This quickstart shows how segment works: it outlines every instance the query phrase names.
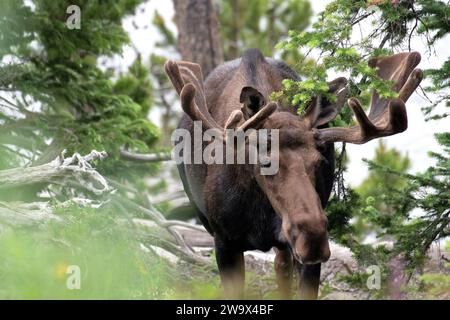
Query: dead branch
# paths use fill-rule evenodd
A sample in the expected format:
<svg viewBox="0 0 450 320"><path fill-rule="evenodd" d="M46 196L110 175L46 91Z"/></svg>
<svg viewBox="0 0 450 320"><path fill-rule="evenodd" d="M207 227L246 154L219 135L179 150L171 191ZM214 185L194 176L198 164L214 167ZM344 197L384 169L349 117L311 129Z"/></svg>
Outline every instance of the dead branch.
<svg viewBox="0 0 450 320"><path fill-rule="evenodd" d="M84 207L98 208L106 202L95 201L93 200L75 197L73 199L53 205L49 202L34 202L30 203L18 202L6 202L0 201L0 224L15 226L33 225L45 223L52 221L55 222L64 223L64 220L59 216L54 213L57 209L64 208L75 204Z"/></svg>
<svg viewBox="0 0 450 320"><path fill-rule="evenodd" d="M120 150L121 157L126 160L141 162L158 162L167 161L171 160L171 156L170 153L157 153L147 154L135 153L127 151L122 149L123 150Z"/></svg>
<svg viewBox="0 0 450 320"><path fill-rule="evenodd" d="M68 178L72 178L76 180L80 186L96 194L102 194L111 190L105 178L98 173L91 165L90 162L98 159L101 160L107 156L106 151L99 152L94 150L86 156L82 156L76 152L72 157L64 158L64 151L59 157L48 163L38 166L5 170L0 170L0 189L5 188L9 188L23 186L38 183L51 183L58 180L62 180Z"/></svg>
<svg viewBox="0 0 450 320"><path fill-rule="evenodd" d="M62 219L54 214L52 209L47 202L38 202L30 204L15 202L8 203L4 202L0 202L0 223L11 226L24 225L31 225L43 223L50 221L56 221L61 223Z"/></svg>
<svg viewBox="0 0 450 320"><path fill-rule="evenodd" d="M177 221L172 220L168 220L168 224L173 226L173 229L180 234L187 244L192 247L206 247L210 248L214 247L214 241L212 236L208 233L204 227L196 225L185 223L178 225L176 223ZM146 229L157 228L158 226L155 222L145 219L138 219L136 218L132 220L135 225L146 228Z"/></svg>
<svg viewBox="0 0 450 320"><path fill-rule="evenodd" d="M165 234L154 230L157 229L161 230L160 226L153 221L142 219L133 219L132 221L135 226L138 227L138 232L134 232L145 244L161 248L170 253L185 261L197 264L206 265L211 265L210 261L193 250L187 250L173 242L172 236L174 231L185 241L183 234L182 228L178 227L172 229L170 233L168 229L161 229L168 232ZM207 235L206 230L201 231L194 231L198 234Z"/></svg>

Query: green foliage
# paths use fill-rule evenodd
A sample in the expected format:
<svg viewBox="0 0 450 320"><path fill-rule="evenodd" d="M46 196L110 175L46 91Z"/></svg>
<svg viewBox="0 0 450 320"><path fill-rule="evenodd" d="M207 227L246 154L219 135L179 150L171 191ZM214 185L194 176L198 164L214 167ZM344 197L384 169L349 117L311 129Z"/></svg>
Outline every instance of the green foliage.
<svg viewBox="0 0 450 320"><path fill-rule="evenodd" d="M376 74L376 70L369 68L367 62L370 58L391 53L386 47L389 42L391 47L405 45L409 46L414 32L420 36L424 36L430 45L447 34L450 27L448 16L449 6L441 1L430 0L410 1L400 1L394 6L388 1L377 1L378 5L372 4L362 1L335 0L331 2L321 14L311 31L303 32L299 30L289 32L289 38L279 43L276 47L286 50L293 50L298 49L306 51L305 58L312 52L316 52L320 57L319 65L310 64L309 68L304 69L307 76L312 82L306 88L297 83L296 93L292 92L293 83L286 82L282 95L289 97L291 104L299 106L299 113L303 112L314 96L321 94L326 96L328 89L326 85L326 71L333 70L337 72L344 72L350 75L350 96L357 96L369 90L377 90L382 97L393 97L397 95L390 89L391 85L388 81L382 81ZM433 90L441 90L448 87L448 62L443 68L435 70L431 69L426 72L434 81ZM432 105L423 109L430 114L436 106L443 102L448 103L448 93ZM358 25L363 22L372 24L372 31L368 34L363 34ZM443 115L435 115L432 119L447 116Z"/></svg>
<svg viewBox="0 0 450 320"><path fill-rule="evenodd" d="M167 60L166 57L156 54L152 54L150 57L150 64L151 78L157 93L154 98L156 107L160 108L162 113L161 118L161 124L160 128L161 134L160 145L164 148L170 148L172 145L170 138L173 131L176 127L181 116L175 110L175 106L177 103L177 96L172 93L170 81L166 75L164 69L164 65ZM175 45L167 44L163 49L170 50L175 50ZM164 44L170 40L164 40Z"/></svg>
<svg viewBox="0 0 450 320"><path fill-rule="evenodd" d="M383 299L386 297L386 293L388 282L389 271L388 263L392 256L391 252L386 247L381 245L374 248L373 246L361 244L354 242L350 247L353 253L363 270L358 270L346 275L339 275L339 280L370 294L370 297L374 299ZM376 266L380 268L380 288L377 290L372 290L368 288L367 283L368 278L372 275L371 272L366 272L368 266Z"/></svg>
<svg viewBox="0 0 450 320"><path fill-rule="evenodd" d="M448 59L443 65L440 69L431 69L427 70L426 75L430 78L432 82L431 86L426 89L429 91L438 94L438 99L430 106L421 108L427 117L427 120L438 120L446 117L450 115L448 112L433 114L434 109L439 105L444 104L447 108L450 107L450 95L448 91L450 87L450 59Z"/></svg>
<svg viewBox="0 0 450 320"><path fill-rule="evenodd" d="M379 194L383 193L380 188L384 188L387 185L393 188L400 189L400 190L407 186L407 182L403 179L399 178L398 175L393 175L385 172L381 173L370 172L369 176L362 183L357 189L357 191L363 198L371 197L375 197ZM384 141L380 140L376 149L374 158L372 161L377 164L399 172L406 172L410 167L411 162L408 156L403 156L395 149L388 149Z"/></svg>
<svg viewBox="0 0 450 320"><path fill-rule="evenodd" d="M110 56L121 53L123 45L128 44L128 37L121 25L122 18L128 14L132 14L137 5L143 1L131 0L109 1L62 1L36 0L31 2L6 0L1 2L0 33L0 90L4 93L0 108L2 125L0 133L4 140L33 153L35 157L31 163L54 159L64 148L71 152L86 153L93 149L106 150L110 156L110 161L119 158L119 149L124 146L147 152L158 139L158 128L146 119L152 100L152 88L148 78L148 72L138 59L126 74L114 81L112 72L101 70L97 65L97 59L105 55ZM80 5L81 12L81 29L70 30L65 25L68 15L65 10L72 4ZM18 140L26 137L25 144Z"/></svg>
<svg viewBox="0 0 450 320"><path fill-rule="evenodd" d="M4 55L13 52L21 57L37 54L45 54L47 59L54 62L70 59L81 54L88 55L99 55L104 54L109 55L115 52L120 52L124 43L128 41L128 37L121 25L121 20L124 15L132 13L141 0L95 1L82 0L74 1L59 1L35 0L30 2L3 0L1 6L2 18L0 24L0 29L4 31L9 30L2 35L0 45L0 53ZM65 10L71 5L78 5L82 12L82 30L70 30L65 25L68 15ZM29 43L34 40L38 41L37 46L30 46Z"/></svg>
<svg viewBox="0 0 450 320"><path fill-rule="evenodd" d="M176 45L176 38L175 36L166 25L164 18L160 15L158 11L155 11L154 17L152 22L155 27L156 27L162 36L162 40L156 44L159 47L163 47L167 49L171 47Z"/></svg>
<svg viewBox="0 0 450 320"><path fill-rule="evenodd" d="M450 298L450 275L445 274L431 273L427 273L420 276L421 285L420 288L420 292L425 292L426 298L431 299L440 299L445 300Z"/></svg>
<svg viewBox="0 0 450 320"><path fill-rule="evenodd" d="M165 187L164 181L149 188L142 178L157 173L158 166L140 165L119 161L119 150L123 147L145 152L155 148L160 131L146 118L153 105L163 108L162 132L167 136L174 124L173 97L166 89L168 82L162 67L166 58L153 54L148 64L139 56L127 72L118 76L97 66L98 58L120 54L129 39L121 24L123 18L132 13L143 0L71 1L33 0L29 1L3 0L0 5L0 169L40 164L52 160L63 150L84 153L92 149L105 150L111 155L106 161L95 164L109 177L124 184L121 197L134 192L134 202L147 203L146 194L135 190L159 191ZM409 46L412 33L424 37L430 46L449 33L449 5L441 1L424 0L410 1L377 1L378 5L362 0L333 0L308 32L311 5L307 0L218 1L225 60L236 58L242 50L257 46L267 56L276 56L274 46L291 29L288 38L277 46L283 59L307 79L302 82L284 81L284 91L274 94L273 99L286 99L286 103L297 106L300 115L317 94L333 100L328 93L327 74L331 71L348 74L351 96L358 96L367 106L371 90L376 90L384 97L392 97L391 84L378 78L367 62L372 57L390 53L395 46ZM2 229L0 235L0 268L0 298L88 298L220 298L218 275L191 274L189 268L182 268L180 276L171 277L173 269L150 252L143 254L139 244L148 242L144 234L129 224L131 210L119 201L114 201L99 209L71 207L55 212L65 220L64 226L54 223L35 228ZM387 262L399 254L407 260L409 271L422 264L432 242L450 236L449 169L450 133L442 133L436 136L444 153L429 153L437 163L424 172L414 175L406 174L410 160L381 144L374 160L369 162L371 174L357 190L345 189L341 178L346 154L338 160L336 191L327 208L331 239L348 246L363 266L374 264L382 266L382 276L385 280L389 272ZM448 60L443 67L425 71L432 82L427 91L439 94L439 100L424 110L429 119L440 119L448 114L434 114L435 107L448 101L450 66ZM433 296L448 293L448 276L425 274L421 279L424 288ZM158 47L176 52L176 39L161 16L156 12L153 21L162 37ZM80 265L83 275L82 290L68 291L65 284L67 265ZM64 25L67 18L66 9L71 3L81 7L81 30L70 30ZM369 228L380 238L385 237L395 241L392 249L361 244ZM344 126L352 123L352 112L344 107L331 126ZM355 272L346 281L365 287L367 275ZM361 22L370 22L373 30L358 37ZM38 185L31 190L34 196L48 190L46 186ZM313 51L321 58L316 61L310 57ZM158 208L168 210L168 203L161 203ZM269 290L261 297L273 297ZM251 280L262 280L256 275L251 275ZM185 281L194 276L196 281Z"/></svg>
<svg viewBox="0 0 450 320"><path fill-rule="evenodd" d="M357 13L363 16L367 14L367 10L360 1L333 1L327 7L325 11L321 13L317 22L313 24L312 31L290 31L288 39L281 42L276 47L280 49L289 50L299 49L307 51L306 58L313 51L317 51L321 59L317 64L304 69L308 80L297 83L290 81L285 81L282 95L290 97L291 104L298 107L301 115L315 96L321 95L328 99L332 99L328 93L327 76L327 71L344 72L350 75L349 79L350 95L357 96L370 90L375 90L384 98L396 97L396 93L391 90L392 83L385 81L376 75L376 69L370 68L368 64L368 59L390 52L381 48L375 49L368 39L362 39L357 50L352 40L354 30L355 20L354 15ZM295 94L290 90L295 86Z"/></svg>
<svg viewBox="0 0 450 320"><path fill-rule="evenodd" d="M406 187L400 189L393 186L387 186L388 190L384 195L386 204L394 211L383 220L383 225L386 229L385 234L395 237L396 241L394 249L395 252L403 252L409 264L410 270L423 263L428 249L432 243L450 235L448 227L450 220L450 172L449 168L450 160L450 133L435 134L437 141L444 148L444 153L430 153L431 157L436 161L436 165L430 167L424 172L413 175L399 172L373 162L369 162L370 168L383 173L393 174L407 181ZM423 213L418 216L411 210L420 208Z"/></svg>
<svg viewBox="0 0 450 320"><path fill-rule="evenodd" d="M0 253L3 258L0 262L0 271L2 286L0 293L0 299L147 299L164 298L174 293L170 284L177 281L169 277L168 266L164 261L150 253L143 254L135 231L127 223L119 224L117 218L126 219L111 206L100 209L84 209L73 206L55 213L66 220L63 227L58 223L51 223L40 229L16 228L2 232L0 236ZM81 290L69 290L66 285L68 277L67 270L72 264L80 267L81 283Z"/></svg>
<svg viewBox="0 0 450 320"><path fill-rule="evenodd" d="M357 231L359 240L363 240L369 233L380 232L379 228L383 228L387 220L389 220L393 210L386 202L385 196L392 188L401 191L407 187L409 181L395 174L373 170L365 180L356 188L356 192L360 195L362 208L354 217L356 218L354 224ZM380 140L377 148L375 151L375 156L371 161L376 164L390 169L400 173L406 173L410 166L410 160L407 156L403 156L395 149L388 149L384 141ZM397 223L402 223L401 219Z"/></svg>
<svg viewBox="0 0 450 320"><path fill-rule="evenodd" d="M223 299L223 294L220 288L220 282L218 278L214 280L208 278L209 282L198 282L198 280L195 280L182 285L178 284L177 289L174 294L169 297L171 299L177 299L181 300L186 299L202 299L206 300Z"/></svg>
<svg viewBox="0 0 450 320"><path fill-rule="evenodd" d="M330 238L342 245L346 246L350 246L354 243L353 238L354 231L353 227L350 223L351 218L356 215L361 205L360 203L360 199L357 193L350 189L347 195L340 199L334 196L329 202L326 209L330 233Z"/></svg>
<svg viewBox="0 0 450 320"><path fill-rule="evenodd" d="M0 2L0 170L47 163L54 159L66 148L68 155L77 152L84 155L93 149L107 151L107 159L92 164L113 184L125 186L127 192L120 195L140 203L147 203L147 192L151 191L144 179L157 173L159 165L137 164L120 159L120 148L127 148L145 152L152 150L159 138L159 130L147 117L155 98L149 70L139 56L125 73L118 75L112 70L99 67L99 60L122 53L122 48L129 43L128 35L122 27L123 18L134 13L135 9L146 0L69 1L35 0L29 1L6 0ZM106 199L72 186L65 183L44 183L2 191L2 200L51 201L55 206L74 197L88 197L109 203L106 208L90 209L75 207L61 209L55 213L64 219L64 224L50 224L27 228L1 229L0 253L4 258L0 264L1 283L0 296L4 298L23 298L27 299L60 298L78 299L83 298L162 298L172 294L167 265L152 253L145 253L140 246L139 233L128 224L122 225L118 221L128 221L131 216L122 214L125 202ZM66 265L79 265L82 271L82 290L69 291L66 287ZM81 8L81 30L66 27L67 7L74 4Z"/></svg>
<svg viewBox="0 0 450 320"><path fill-rule="evenodd" d="M247 49L256 48L260 49L265 56L273 57L275 52L274 48L277 42L288 33L290 29L303 30L309 26L312 13L311 5L308 0L252 0L248 1L238 0L226 1L228 0L217 0L219 7L219 18L223 47L224 57L226 61L240 57L243 52ZM301 53L296 50L286 50L281 53L281 58L290 65L297 71L302 74L303 65L298 64L299 60L303 59Z"/></svg>
<svg viewBox="0 0 450 320"><path fill-rule="evenodd" d="M176 127L180 118L179 114L174 107L178 102L176 95L173 95L172 86L164 70L164 64L169 58L163 54L152 53L149 58L151 77L154 87L156 93L154 98L155 106L160 109L162 114L160 119L161 123L160 130L162 134L159 143L160 146L164 148L170 148L172 145L170 138L173 131ZM161 40L155 43L155 46L160 49L164 50L165 53L177 53L177 41L176 37L168 27L164 18L163 18L156 9L152 23L159 32Z"/></svg>
<svg viewBox="0 0 450 320"><path fill-rule="evenodd" d="M377 265L381 267L383 280L389 275L388 262L393 258L401 255L406 263L406 272L410 274L424 263L427 258L427 252L432 243L450 236L450 205L450 178L449 171L450 137L449 132L435 135L439 143L443 148L444 153L429 153L436 163L424 172L413 175L406 173L410 160L406 157L402 156L394 149L389 149L381 142L372 161L368 161L370 173L368 178L355 190L347 189L347 195L341 199L333 198L327 208L330 225L330 235L336 241L350 248L358 262L364 266ZM373 247L362 243L368 234L375 234L378 239L393 240L393 248L382 246ZM358 273L341 279L364 289L367 275ZM426 285L430 290L429 295L437 294L442 288L437 281ZM431 282L437 279L433 276ZM349 224L350 218L354 222Z"/></svg>
<svg viewBox="0 0 450 320"><path fill-rule="evenodd" d="M150 77L150 72L147 66L143 65L139 55L130 67L128 73L121 76L114 85L114 91L116 94L120 94L128 96L132 98L132 100L139 104L142 117L146 117L149 111L150 106L153 104L152 87L149 77Z"/></svg>
<svg viewBox="0 0 450 320"><path fill-rule="evenodd" d="M415 14L420 17L420 25L418 29L419 34L427 34L427 39L429 44L433 44L438 40L444 38L450 31L450 23L449 19L450 11L450 6L443 1L429 0L420 0L416 2L418 7L419 7L419 11L416 11Z"/></svg>

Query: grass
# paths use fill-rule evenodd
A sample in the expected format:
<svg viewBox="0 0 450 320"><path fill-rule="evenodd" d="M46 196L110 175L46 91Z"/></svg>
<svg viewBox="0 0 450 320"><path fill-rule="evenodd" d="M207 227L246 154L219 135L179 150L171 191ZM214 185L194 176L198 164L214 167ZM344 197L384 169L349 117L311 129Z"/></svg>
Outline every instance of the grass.
<svg viewBox="0 0 450 320"><path fill-rule="evenodd" d="M174 293L171 284L174 280L169 271L169 267L164 261L150 253L144 252L130 230L116 223L115 214L109 209L83 209L72 207L58 213L65 217L66 224L50 224L36 228L20 228L8 229L0 233L0 299L157 299L166 298ZM71 290L66 286L71 275L67 273L69 266L78 266L80 270L80 289Z"/></svg>

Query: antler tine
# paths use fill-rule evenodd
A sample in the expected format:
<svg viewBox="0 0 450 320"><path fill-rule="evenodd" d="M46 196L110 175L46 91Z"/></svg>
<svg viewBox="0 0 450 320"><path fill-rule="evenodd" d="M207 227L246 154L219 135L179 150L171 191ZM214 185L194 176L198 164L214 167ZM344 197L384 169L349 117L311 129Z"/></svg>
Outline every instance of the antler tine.
<svg viewBox="0 0 450 320"><path fill-rule="evenodd" d="M166 74L168 75L172 83L178 94L180 94L182 89L183 89L184 83L184 82L181 76L179 69L177 65L174 61L170 60L168 60L165 64L164 66Z"/></svg>
<svg viewBox="0 0 450 320"><path fill-rule="evenodd" d="M355 115L355 116L360 127L362 136L367 136L376 132L377 128L372 123L367 116L364 111L358 99L354 98L350 98L349 100L348 98L348 104L349 106L352 110Z"/></svg>
<svg viewBox="0 0 450 320"><path fill-rule="evenodd" d="M392 89L396 92L400 92L412 74L416 66L420 63L421 57L418 52L405 52L390 56L373 58L369 61L369 65L374 68L378 68L378 76L385 80L393 81L394 83ZM371 105L369 115L369 119L375 119L385 112L387 105L387 100L380 97L376 90L372 95ZM415 86L412 92L414 91L417 86ZM422 78L420 76L419 84Z"/></svg>
<svg viewBox="0 0 450 320"><path fill-rule="evenodd" d="M420 69L415 69L412 73L408 80L399 93L399 97L401 100L406 102L415 90L419 85L423 78L423 71Z"/></svg>
<svg viewBox="0 0 450 320"><path fill-rule="evenodd" d="M194 121L199 120L206 129L211 129L213 128L222 129L212 117L209 113L206 105L206 101L203 90L203 78L200 66L199 65L187 62L175 62L170 60L165 63L165 70L169 77L173 85L180 96L182 108L190 117Z"/></svg>
<svg viewBox="0 0 450 320"><path fill-rule="evenodd" d="M319 130L319 138L324 141L331 142L345 141L345 142L357 144L363 144L373 139L396 134L405 131L407 128L407 115L405 103L399 98L390 100L388 106L383 114L375 120L373 122L366 114L357 98L351 98L347 101L354 114L359 125L348 128L328 128Z"/></svg>
<svg viewBox="0 0 450 320"><path fill-rule="evenodd" d="M243 130L244 131L250 128L257 129L261 126L262 122L275 112L278 108L278 104L275 102L270 102L260 110L254 115L243 123L243 124L238 127L239 130Z"/></svg>
<svg viewBox="0 0 450 320"><path fill-rule="evenodd" d="M236 111L233 111L226 122L225 127L225 129L232 129L236 128L237 124L243 119L243 115L242 111L238 110L234 110Z"/></svg>
<svg viewBox="0 0 450 320"><path fill-rule="evenodd" d="M215 128L218 129L222 129L216 124L211 122L209 118L205 114L201 112L195 100L196 92L197 92L195 86L191 83L187 83L183 88L180 94L181 104L184 111L190 118L196 121L201 121L203 126L207 129L211 129Z"/></svg>
<svg viewBox="0 0 450 320"><path fill-rule="evenodd" d="M205 129L217 129L223 132L224 138L226 129L231 129L246 130L250 128L257 129L265 119L278 109L277 103L269 103L253 116L249 119L239 126L237 125L243 120L243 113L239 110L232 112L226 122L224 127L220 126L209 113L206 103L203 86L203 78L200 65L184 61L176 62L170 60L165 63L165 70L169 77L173 85L180 96L182 108L187 115L194 121L199 120Z"/></svg>
<svg viewBox="0 0 450 320"><path fill-rule="evenodd" d="M402 53L387 57L377 58L368 63L373 67L379 67L378 73L383 79L394 81L393 90L399 93L398 98L392 99L384 99L380 98L377 92L373 92L371 108L368 117L361 106L360 102L355 98L348 99L348 104L353 112L359 125L348 128L327 128L318 130L318 138L323 141L330 142L336 142L340 141L358 144L363 144L373 139L396 134L405 131L408 125L406 108L405 103L419 85L423 77L423 72L419 69L412 70L420 61L420 55L416 52L410 53Z"/></svg>

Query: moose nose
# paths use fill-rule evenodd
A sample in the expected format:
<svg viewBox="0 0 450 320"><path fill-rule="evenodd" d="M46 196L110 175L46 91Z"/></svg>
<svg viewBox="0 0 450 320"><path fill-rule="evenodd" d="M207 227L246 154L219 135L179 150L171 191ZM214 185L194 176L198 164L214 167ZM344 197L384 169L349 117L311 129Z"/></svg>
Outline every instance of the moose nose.
<svg viewBox="0 0 450 320"><path fill-rule="evenodd" d="M298 253L298 260L303 264L314 264L326 262L330 259L331 252L327 241L326 247L317 252L313 252L310 250L305 254Z"/></svg>
<svg viewBox="0 0 450 320"><path fill-rule="evenodd" d="M295 247L293 251L294 251L294 256L300 263L305 264L314 264L321 263L325 262L329 260L331 254L329 246L328 239L325 239L317 243L312 242L308 243L301 243L302 241L297 242Z"/></svg>

